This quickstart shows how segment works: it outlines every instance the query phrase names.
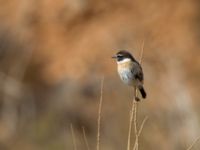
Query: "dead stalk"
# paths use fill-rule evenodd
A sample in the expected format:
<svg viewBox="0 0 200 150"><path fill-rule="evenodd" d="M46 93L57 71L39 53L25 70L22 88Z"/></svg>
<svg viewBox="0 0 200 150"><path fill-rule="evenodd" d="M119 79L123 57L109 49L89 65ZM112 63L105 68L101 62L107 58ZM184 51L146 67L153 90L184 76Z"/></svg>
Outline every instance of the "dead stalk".
<svg viewBox="0 0 200 150"><path fill-rule="evenodd" d="M96 149L99 150L100 150L100 132L101 118L102 105L103 97L103 88L104 78L103 76L101 83L101 92L99 106L98 114L97 127L98 125L97 129L98 127L97 132L97 145Z"/></svg>
<svg viewBox="0 0 200 150"><path fill-rule="evenodd" d="M85 129L86 128L82 127L83 133L84 141L86 145L87 150L90 150L87 138L85 131Z"/></svg>
<svg viewBox="0 0 200 150"><path fill-rule="evenodd" d="M135 143L133 149L134 150L138 150L138 135L137 122L137 103L138 102L134 101L134 124L135 138Z"/></svg>
<svg viewBox="0 0 200 150"><path fill-rule="evenodd" d="M77 150L77 148L75 136L73 126L71 123L70 127L73 141L74 150Z"/></svg>
<svg viewBox="0 0 200 150"><path fill-rule="evenodd" d="M128 140L127 145L127 150L130 150L131 137L132 127L133 118L134 114L132 113L134 113L134 109L135 97L135 89L134 91L134 97L132 101L132 107L130 113L129 127L128 132L128 138L127 142Z"/></svg>
<svg viewBox="0 0 200 150"><path fill-rule="evenodd" d="M187 150L191 150L194 146L200 139L200 135L187 149Z"/></svg>

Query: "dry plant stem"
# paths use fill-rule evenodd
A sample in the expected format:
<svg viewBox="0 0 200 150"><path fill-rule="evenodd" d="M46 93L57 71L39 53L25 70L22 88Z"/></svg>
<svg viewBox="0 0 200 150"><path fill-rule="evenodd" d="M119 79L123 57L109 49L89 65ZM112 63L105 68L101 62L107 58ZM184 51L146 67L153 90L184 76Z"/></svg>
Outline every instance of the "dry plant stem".
<svg viewBox="0 0 200 150"><path fill-rule="evenodd" d="M135 143L133 149L134 150L138 150L138 139L139 135L138 137L137 123L137 105L138 105L136 101L134 101L134 124L135 138Z"/></svg>
<svg viewBox="0 0 200 150"><path fill-rule="evenodd" d="M135 143L133 149L134 150L138 150L139 145L138 142L139 134L141 133L143 126L145 122L145 119L143 122L140 128L141 130L140 129L138 133L137 126L137 105L138 105L136 101L135 100L133 104L134 108L134 123L135 137ZM144 42L143 40L142 45L140 55L139 63L142 64L142 61L144 49ZM138 92L135 86L135 98L139 97L138 96Z"/></svg>
<svg viewBox="0 0 200 150"><path fill-rule="evenodd" d="M143 120L141 124L140 128L138 132L138 138L140 136L145 123L147 121L148 117L146 116Z"/></svg>
<svg viewBox="0 0 200 150"><path fill-rule="evenodd" d="M140 56L139 63L142 64L142 61L144 49L144 40L143 40L141 48Z"/></svg>
<svg viewBox="0 0 200 150"><path fill-rule="evenodd" d="M138 142L139 135L141 132L145 122L146 121L143 121L144 123L143 122L140 128L141 130L140 132L140 129L138 134L137 125L137 102L135 102L134 105L134 111L135 109L134 114L134 123L135 137L135 143L133 149L134 150L138 150L139 145ZM144 42L143 40L142 45L140 55L139 63L142 65L142 60L144 49ZM137 89L135 89L136 96L135 94L136 98L138 95Z"/></svg>
<svg viewBox="0 0 200 150"><path fill-rule="evenodd" d="M130 114L129 126L128 135L127 150L130 150L130 144L131 136L132 128L133 116L134 118L134 122L135 138L135 143L133 149L134 150L138 150L138 138L141 132L143 127L146 120L147 119L143 120L143 124L142 122L139 132L137 130L137 103L136 99L137 101L138 92L136 87L134 87L134 93L132 106ZM143 41L141 49L139 62L141 65L142 61L144 48L144 41Z"/></svg>
<svg viewBox="0 0 200 150"><path fill-rule="evenodd" d="M130 142L131 138L132 126L133 118L134 114L132 113L134 113L134 109L135 97L135 89L134 92L134 97L132 101L132 107L130 113L129 127L128 134L128 138L127 142L128 140L127 145L127 150L130 150Z"/></svg>
<svg viewBox="0 0 200 150"><path fill-rule="evenodd" d="M75 136L73 126L71 123L70 127L73 141L74 150L77 150L77 148Z"/></svg>
<svg viewBox="0 0 200 150"><path fill-rule="evenodd" d="M83 133L84 141L86 145L87 150L90 150L88 142L85 131L84 127L82 127Z"/></svg>
<svg viewBox="0 0 200 150"><path fill-rule="evenodd" d="M200 140L200 135L187 149L187 150L191 150L196 143Z"/></svg>
<svg viewBox="0 0 200 150"><path fill-rule="evenodd" d="M139 149L139 143L138 145L139 141L139 136L140 136L145 123L148 118L147 115L143 120L141 124L137 135L137 139L135 141L134 145L133 150L138 149Z"/></svg>
<svg viewBox="0 0 200 150"><path fill-rule="evenodd" d="M103 88L104 78L103 76L101 83L101 91L100 100L98 114L97 127L98 125L97 129L98 127L97 132L97 144L96 149L99 150L100 150L100 132L101 118L102 103L103 99Z"/></svg>

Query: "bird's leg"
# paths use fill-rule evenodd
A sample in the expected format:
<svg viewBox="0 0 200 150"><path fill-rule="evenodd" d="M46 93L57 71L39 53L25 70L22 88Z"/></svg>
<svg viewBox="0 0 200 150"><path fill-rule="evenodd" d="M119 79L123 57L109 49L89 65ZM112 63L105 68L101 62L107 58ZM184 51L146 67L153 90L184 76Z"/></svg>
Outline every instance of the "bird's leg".
<svg viewBox="0 0 200 150"><path fill-rule="evenodd" d="M141 100L140 99L138 96L138 88L137 90L136 86L134 86L134 92L135 96L134 94L135 98L135 99L137 102Z"/></svg>

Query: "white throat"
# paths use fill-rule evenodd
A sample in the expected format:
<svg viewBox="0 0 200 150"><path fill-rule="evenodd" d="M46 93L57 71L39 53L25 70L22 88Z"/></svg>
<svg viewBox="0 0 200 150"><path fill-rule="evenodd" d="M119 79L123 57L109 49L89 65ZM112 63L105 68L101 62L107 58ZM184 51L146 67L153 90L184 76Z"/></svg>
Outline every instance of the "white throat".
<svg viewBox="0 0 200 150"><path fill-rule="evenodd" d="M117 64L120 64L132 61L130 58L126 58L120 61L117 61Z"/></svg>

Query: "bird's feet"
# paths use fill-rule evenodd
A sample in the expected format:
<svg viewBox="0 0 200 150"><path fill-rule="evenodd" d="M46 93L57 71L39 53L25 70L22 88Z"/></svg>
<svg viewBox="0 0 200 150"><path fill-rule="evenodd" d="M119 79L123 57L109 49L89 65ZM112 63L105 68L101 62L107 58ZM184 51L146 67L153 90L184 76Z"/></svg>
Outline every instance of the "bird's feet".
<svg viewBox="0 0 200 150"><path fill-rule="evenodd" d="M136 96L135 99L135 101L139 102L140 100L141 99Z"/></svg>

